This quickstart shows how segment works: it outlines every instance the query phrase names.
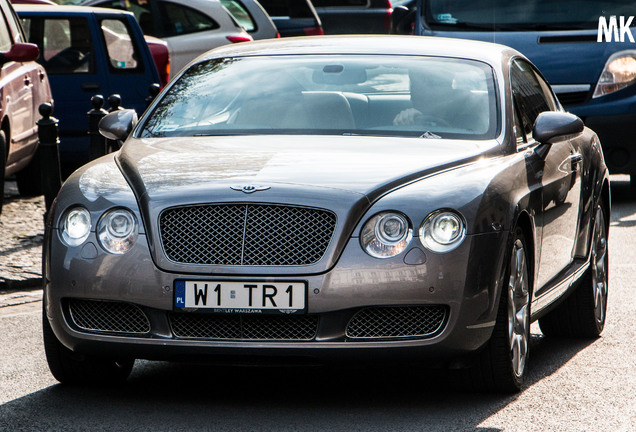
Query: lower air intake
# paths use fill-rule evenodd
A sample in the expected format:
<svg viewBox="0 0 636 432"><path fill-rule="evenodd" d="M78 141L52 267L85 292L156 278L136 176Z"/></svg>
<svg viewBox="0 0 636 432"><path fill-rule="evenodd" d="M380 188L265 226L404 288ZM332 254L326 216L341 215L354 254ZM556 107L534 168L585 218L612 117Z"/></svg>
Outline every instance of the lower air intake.
<svg viewBox="0 0 636 432"><path fill-rule="evenodd" d="M317 333L318 317L313 315L243 315L176 313L172 313L169 318L173 334L178 338L190 338L214 340L250 340L273 341L309 341L314 339Z"/></svg>
<svg viewBox="0 0 636 432"><path fill-rule="evenodd" d="M71 299L68 303L68 308L73 324L81 330L89 332L99 332L137 334L145 334L150 332L150 325L148 319L143 311L138 307L128 303L108 301L87 300L79 299Z"/></svg>
<svg viewBox="0 0 636 432"><path fill-rule="evenodd" d="M400 306L364 308L356 313L349 322L346 329L346 336L351 339L373 339L427 337L431 337L440 332L447 318L448 307L440 305L424 305L422 306Z"/></svg>

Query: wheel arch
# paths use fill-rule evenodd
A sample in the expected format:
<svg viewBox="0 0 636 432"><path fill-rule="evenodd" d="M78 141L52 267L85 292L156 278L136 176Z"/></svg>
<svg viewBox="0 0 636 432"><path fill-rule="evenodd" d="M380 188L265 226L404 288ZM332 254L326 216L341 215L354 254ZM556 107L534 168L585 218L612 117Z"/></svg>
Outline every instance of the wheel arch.
<svg viewBox="0 0 636 432"><path fill-rule="evenodd" d="M518 227L522 230L526 243L528 264L529 268L528 274L530 279L529 284L531 291L531 296L534 292L534 284L536 272L536 257L537 253L534 224L530 215L526 211L522 211L518 216L513 227L513 232Z"/></svg>
<svg viewBox="0 0 636 432"><path fill-rule="evenodd" d="M7 116L3 116L0 126L0 130L1 130L5 132L5 164L7 160L9 153L11 130L10 122Z"/></svg>

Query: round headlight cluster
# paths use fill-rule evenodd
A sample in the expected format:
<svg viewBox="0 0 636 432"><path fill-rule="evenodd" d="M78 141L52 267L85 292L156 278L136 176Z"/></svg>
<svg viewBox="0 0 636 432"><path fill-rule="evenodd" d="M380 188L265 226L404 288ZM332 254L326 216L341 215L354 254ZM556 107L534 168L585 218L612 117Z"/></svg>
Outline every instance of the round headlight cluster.
<svg viewBox="0 0 636 432"><path fill-rule="evenodd" d="M432 213L425 219L420 228L419 234L420 240L424 247L434 252L447 252L452 250L459 246L465 237L466 233L465 223L460 215L451 211L441 210Z"/></svg>
<svg viewBox="0 0 636 432"><path fill-rule="evenodd" d="M60 226L61 237L64 243L69 246L77 246L83 243L89 236L91 228L91 216L87 209L78 206L68 210L61 219Z"/></svg>
<svg viewBox="0 0 636 432"><path fill-rule="evenodd" d="M383 212L372 217L364 226L362 230L360 239L363 249L370 255L377 258L389 258L397 255L402 252L406 248L412 237L412 230L406 217L400 213L392 212Z"/></svg>
<svg viewBox="0 0 636 432"><path fill-rule="evenodd" d="M102 247L107 251L113 254L125 254L134 244L138 234L138 225L135 216L129 211L125 209L116 209L107 212L102 216L97 226L97 237Z"/></svg>
<svg viewBox="0 0 636 432"><path fill-rule="evenodd" d="M125 254L134 244L138 235L138 224L134 214L128 210L119 208L107 211L99 220L96 231L97 238L102 247L108 252L112 254ZM60 222L60 236L64 244L71 247L82 245L88 238L91 231L91 216L89 212L86 208L79 206L75 206L66 211Z"/></svg>

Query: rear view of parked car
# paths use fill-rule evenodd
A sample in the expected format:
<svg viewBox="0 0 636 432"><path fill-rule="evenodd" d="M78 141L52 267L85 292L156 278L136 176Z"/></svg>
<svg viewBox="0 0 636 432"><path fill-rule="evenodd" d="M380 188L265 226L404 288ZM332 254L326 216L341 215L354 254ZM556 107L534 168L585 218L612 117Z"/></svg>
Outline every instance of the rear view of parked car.
<svg viewBox="0 0 636 432"><path fill-rule="evenodd" d="M391 25L392 5L390 0L312 0L314 7L320 18L322 25L325 34L388 34L391 30Z"/></svg>
<svg viewBox="0 0 636 432"><path fill-rule="evenodd" d="M418 4L419 12L416 17L415 33L421 35L451 37L495 42L513 47L522 52L536 64L552 86L562 104L570 111L581 117L589 127L596 131L603 145L606 161L611 172L636 175L636 67L636 45L630 41L636 34L633 27L624 27L625 33L620 29L620 16L627 20L636 12L633 1L592 0L584 2L569 0L532 0L521 2L510 2L505 0L471 1L420 0ZM606 25L606 31L598 27L603 21Z"/></svg>
<svg viewBox="0 0 636 432"><path fill-rule="evenodd" d="M260 3L271 17L282 37L320 35L324 34L321 21L311 1L312 0L260 0Z"/></svg>
<svg viewBox="0 0 636 432"><path fill-rule="evenodd" d="M145 109L148 90L151 84L160 82L160 77L140 28L132 13L108 9L70 6L15 6L22 21L29 40L40 47L39 63L47 70L56 102L55 116L60 120L60 155L64 171L69 171L89 161L89 139L87 134L88 118L86 114L91 108L91 97L97 94L107 95L120 94L125 108L133 108L141 114Z"/></svg>
<svg viewBox="0 0 636 432"><path fill-rule="evenodd" d="M0 175L0 213L2 209L5 176L17 173L18 190L25 195L38 194L40 190L39 164L35 158L38 143L37 130L35 123L38 119L38 106L45 102L53 102L47 75L43 67L35 62L39 54L37 46L28 43L18 18L7 0L0 0Z"/></svg>
<svg viewBox="0 0 636 432"><path fill-rule="evenodd" d="M170 52L172 71L176 74L190 61L199 55L215 47L231 43L251 41L252 37L245 31L231 14L223 6L219 0L87 0L83 5L112 8L133 12L142 29L144 34L154 36L165 40L168 44Z"/></svg>

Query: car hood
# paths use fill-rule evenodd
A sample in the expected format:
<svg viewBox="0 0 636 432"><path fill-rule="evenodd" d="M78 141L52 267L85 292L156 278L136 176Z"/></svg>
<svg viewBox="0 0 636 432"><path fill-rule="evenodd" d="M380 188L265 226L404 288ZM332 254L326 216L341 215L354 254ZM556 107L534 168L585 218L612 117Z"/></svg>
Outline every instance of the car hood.
<svg viewBox="0 0 636 432"><path fill-rule="evenodd" d="M222 195L240 196L232 187L250 185L301 189L305 187L323 189L325 193L333 194L335 190L367 196L372 201L390 189L440 170L446 170L474 160L489 152L500 152L497 141L472 141L400 138L336 136L297 136L244 136L132 139L125 144L118 158L121 169L138 197L144 200L172 200L187 195L191 198L201 192L209 196L209 192L216 191Z"/></svg>
<svg viewBox="0 0 636 432"><path fill-rule="evenodd" d="M276 204L326 209L336 215L336 223L331 242L325 255L318 263L303 267L302 272L321 273L333 266L361 219L375 201L390 191L427 176L473 162L488 153L501 153L498 141L461 141L428 139L345 136L241 136L141 139L129 139L116 159L121 171L136 195L155 262L161 269L185 274L198 273L239 274L245 269L229 266L190 266L169 261L161 251L160 214L168 207L231 203ZM280 274L292 274L301 270L291 268L277 268ZM251 268L253 274L268 274L269 268Z"/></svg>

